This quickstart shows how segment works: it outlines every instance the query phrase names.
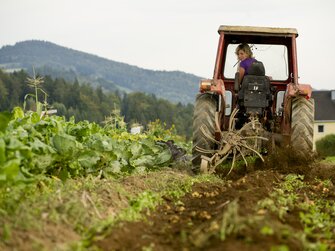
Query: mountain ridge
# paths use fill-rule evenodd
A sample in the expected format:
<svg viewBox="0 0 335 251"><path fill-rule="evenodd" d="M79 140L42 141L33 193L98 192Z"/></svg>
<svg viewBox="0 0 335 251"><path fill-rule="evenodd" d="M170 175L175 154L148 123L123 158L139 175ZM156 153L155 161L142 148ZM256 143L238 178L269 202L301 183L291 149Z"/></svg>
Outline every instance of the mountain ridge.
<svg viewBox="0 0 335 251"><path fill-rule="evenodd" d="M103 89L112 91L119 90L127 92L141 91L147 93L154 94L158 97L166 99L173 102L189 103L193 103L198 90L198 84L201 78L192 74L179 71L149 70L125 63L119 62L89 53L58 45L49 41L35 40L28 40L15 43L15 45L6 45L0 48L0 67L7 70L24 69L32 73L33 66L39 74L71 80L78 79L80 83L89 83L93 86L102 86Z"/></svg>

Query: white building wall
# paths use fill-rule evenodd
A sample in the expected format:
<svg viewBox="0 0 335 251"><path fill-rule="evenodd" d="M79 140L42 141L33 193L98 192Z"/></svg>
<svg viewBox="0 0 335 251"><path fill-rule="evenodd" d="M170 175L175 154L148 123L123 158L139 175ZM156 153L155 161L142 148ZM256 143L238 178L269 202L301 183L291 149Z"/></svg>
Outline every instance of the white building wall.
<svg viewBox="0 0 335 251"><path fill-rule="evenodd" d="M315 147L315 142L325 136L329 134L335 134L335 121L314 121L314 145ZM319 132L319 126L323 126L323 132Z"/></svg>

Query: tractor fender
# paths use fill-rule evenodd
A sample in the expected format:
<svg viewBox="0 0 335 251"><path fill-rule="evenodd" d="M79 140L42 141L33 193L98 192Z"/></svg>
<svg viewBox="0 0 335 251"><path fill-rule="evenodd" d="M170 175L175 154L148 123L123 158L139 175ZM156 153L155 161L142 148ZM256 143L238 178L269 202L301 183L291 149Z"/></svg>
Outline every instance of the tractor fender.
<svg viewBox="0 0 335 251"><path fill-rule="evenodd" d="M291 83L287 85L287 87L286 92L284 100L284 111L282 123L282 134L289 137L290 136L291 126L291 119L292 113L291 109L292 105L292 99L296 97L302 96L306 98L308 101L311 97L312 92L312 88L311 85L307 84L297 84Z"/></svg>
<svg viewBox="0 0 335 251"><path fill-rule="evenodd" d="M211 95L215 95L217 99L217 105L216 109L215 120L218 122L216 126L215 135L215 137L218 141L220 138L220 132L224 127L224 121L226 105L225 87L222 79L205 79L200 81L200 93L204 94L207 93Z"/></svg>
<svg viewBox="0 0 335 251"><path fill-rule="evenodd" d="M311 98L312 90L312 89L311 85L307 84L295 84L291 83L287 85L287 96L290 97L305 96L307 100Z"/></svg>
<svg viewBox="0 0 335 251"><path fill-rule="evenodd" d="M222 114L224 114L226 102L225 92L225 88L224 83L222 79L204 79L200 81L200 93L207 93L214 94L218 96L218 104L217 111Z"/></svg>
<svg viewBox="0 0 335 251"><path fill-rule="evenodd" d="M203 93L207 92L214 93L220 95L224 95L225 90L224 83L222 79L204 79L200 81L200 92Z"/></svg>

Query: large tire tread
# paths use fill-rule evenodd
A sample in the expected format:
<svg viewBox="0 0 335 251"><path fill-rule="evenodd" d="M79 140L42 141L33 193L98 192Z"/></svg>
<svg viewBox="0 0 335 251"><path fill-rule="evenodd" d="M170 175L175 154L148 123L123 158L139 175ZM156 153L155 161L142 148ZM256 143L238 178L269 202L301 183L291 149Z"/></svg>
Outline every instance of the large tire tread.
<svg viewBox="0 0 335 251"><path fill-rule="evenodd" d="M203 126L209 135L214 135L215 131L215 114L217 110L217 96L210 94L199 94L197 97L194 110L193 121L193 143L192 154L193 156L192 161L193 167L195 171L199 170L201 161L201 155L207 155L200 152L196 149L196 145L197 146L203 149L209 150L213 150L215 148L215 144L207 138L204 135L201 131L201 127Z"/></svg>
<svg viewBox="0 0 335 251"><path fill-rule="evenodd" d="M291 129L291 145L295 151L305 156L310 156L313 150L314 118L314 100L312 99L307 100L306 98L302 97L297 97L292 100L292 106Z"/></svg>

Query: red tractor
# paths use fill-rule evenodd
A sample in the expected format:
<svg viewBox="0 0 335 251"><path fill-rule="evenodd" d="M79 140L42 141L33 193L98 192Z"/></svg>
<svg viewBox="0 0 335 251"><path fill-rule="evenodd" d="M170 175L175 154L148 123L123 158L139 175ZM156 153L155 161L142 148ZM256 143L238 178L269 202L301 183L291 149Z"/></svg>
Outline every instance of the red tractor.
<svg viewBox="0 0 335 251"><path fill-rule="evenodd" d="M280 28L237 26L223 26L219 27L219 41L214 71L213 79L202 80L200 84L200 92L196 98L193 121L193 147L192 151L193 157L192 162L195 170L205 172L213 172L217 166L227 159L232 160L233 166L235 160L240 159L246 161L246 155L255 154L262 158L262 152L270 151L277 145L289 145L298 152L305 155L311 153L313 149L314 102L311 98L312 89L310 85L298 83L298 69L296 39L298 35L297 30L293 28ZM257 64L253 64L249 74L244 76L242 81L238 80L237 68L238 62L235 52L237 46L242 43L247 43L252 50L254 56L257 60Z"/></svg>

